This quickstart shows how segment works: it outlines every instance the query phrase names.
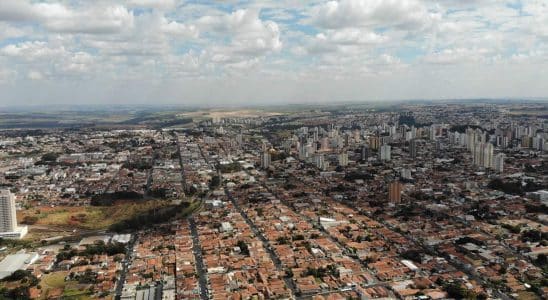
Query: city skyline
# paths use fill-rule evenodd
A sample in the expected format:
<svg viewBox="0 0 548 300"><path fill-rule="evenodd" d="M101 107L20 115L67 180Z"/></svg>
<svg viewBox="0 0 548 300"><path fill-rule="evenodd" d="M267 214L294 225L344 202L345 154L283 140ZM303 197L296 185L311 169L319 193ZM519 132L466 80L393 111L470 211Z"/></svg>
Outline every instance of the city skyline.
<svg viewBox="0 0 548 300"><path fill-rule="evenodd" d="M116 1L7 1L0 2L0 106L67 104L86 105L141 105L150 103L168 105L265 105L269 104L418 99L509 98L546 98L547 73L548 5L542 1L414 1L341 0L337 1L208 1L138 0Z"/></svg>

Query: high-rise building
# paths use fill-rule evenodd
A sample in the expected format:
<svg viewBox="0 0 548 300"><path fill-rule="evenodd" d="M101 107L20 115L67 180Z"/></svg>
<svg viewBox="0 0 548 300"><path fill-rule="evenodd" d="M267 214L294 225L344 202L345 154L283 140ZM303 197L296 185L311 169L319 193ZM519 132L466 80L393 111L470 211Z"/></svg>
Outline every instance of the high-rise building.
<svg viewBox="0 0 548 300"><path fill-rule="evenodd" d="M369 157L369 149L367 145L363 145L361 151L361 161L367 162L367 161Z"/></svg>
<svg viewBox="0 0 548 300"><path fill-rule="evenodd" d="M375 150L379 149L380 143L380 138L377 136L371 136L373 137L369 137L369 144L371 148Z"/></svg>
<svg viewBox="0 0 548 300"><path fill-rule="evenodd" d="M271 162L271 156L268 150L261 152L261 168L266 169L270 166Z"/></svg>
<svg viewBox="0 0 548 300"><path fill-rule="evenodd" d="M15 195L8 190L0 190L0 237L5 238L22 238L27 232L27 227L18 227L17 225L15 203Z"/></svg>
<svg viewBox="0 0 548 300"><path fill-rule="evenodd" d="M403 179L407 179L408 180L412 179L411 172L411 170L406 168L402 168L400 171L400 175Z"/></svg>
<svg viewBox="0 0 548 300"><path fill-rule="evenodd" d="M502 153L500 153L495 156L495 157L493 166L496 172L501 173L504 171L504 163L505 155Z"/></svg>
<svg viewBox="0 0 548 300"><path fill-rule="evenodd" d="M343 167L348 165L348 151L347 153L346 149L342 149L344 150L338 155L338 158L339 166L343 166Z"/></svg>
<svg viewBox="0 0 548 300"><path fill-rule="evenodd" d="M328 163L325 161L324 156L323 154L316 154L314 158L314 161L317 168L321 170L325 170L328 166Z"/></svg>
<svg viewBox="0 0 548 300"><path fill-rule="evenodd" d="M389 198L388 200L392 203L400 203L401 201L401 197L403 185L398 181L394 181L389 184L389 190L388 188L389 193L388 194Z"/></svg>
<svg viewBox="0 0 548 300"><path fill-rule="evenodd" d="M409 143L409 152L412 159L416 159L417 155L417 145L418 143L416 139L411 139Z"/></svg>
<svg viewBox="0 0 548 300"><path fill-rule="evenodd" d="M430 140L435 140L436 138L437 132L437 128L434 124L430 126L429 135Z"/></svg>
<svg viewBox="0 0 548 300"><path fill-rule="evenodd" d="M472 154L473 154L473 164L479 166L486 168L492 168L493 162L493 154L494 148L492 144L490 143L477 143L474 147Z"/></svg>
<svg viewBox="0 0 548 300"><path fill-rule="evenodd" d="M382 145L380 148L379 152L379 156L380 160L385 161L390 161L391 159L391 147L388 145Z"/></svg>

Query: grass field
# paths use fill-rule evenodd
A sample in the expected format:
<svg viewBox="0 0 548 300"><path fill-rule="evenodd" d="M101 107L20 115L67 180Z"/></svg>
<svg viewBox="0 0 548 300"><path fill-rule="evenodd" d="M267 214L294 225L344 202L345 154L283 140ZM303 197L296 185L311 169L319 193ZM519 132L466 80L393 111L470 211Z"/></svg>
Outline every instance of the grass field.
<svg viewBox="0 0 548 300"><path fill-rule="evenodd" d="M97 207L93 206L83 207L37 207L19 212L19 222L23 221L27 216L37 218L32 227L44 226L71 229L100 230L106 229L111 225L116 222L127 219L139 214L155 208L166 206L170 202L157 200L148 200L150 201L132 202L123 202L107 207Z"/></svg>
<svg viewBox="0 0 548 300"><path fill-rule="evenodd" d="M45 290L50 289L60 288L64 288L66 284L65 279L66 275L67 276L68 272L62 271L60 272L55 272L48 274L44 275L44 276L41 281L42 288Z"/></svg>

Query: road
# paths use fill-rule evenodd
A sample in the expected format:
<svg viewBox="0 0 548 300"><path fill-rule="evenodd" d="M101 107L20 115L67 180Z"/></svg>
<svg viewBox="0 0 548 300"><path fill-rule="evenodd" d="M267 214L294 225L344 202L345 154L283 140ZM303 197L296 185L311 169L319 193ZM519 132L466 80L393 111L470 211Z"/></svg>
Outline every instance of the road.
<svg viewBox="0 0 548 300"><path fill-rule="evenodd" d="M116 284L115 293L115 299L119 299L122 295L123 287L125 283L125 280L129 265L132 258L133 252L133 248L137 240L137 239L136 235L133 235L133 237L130 241L127 246L126 256L122 262L122 266L123 266L120 276Z"/></svg>
<svg viewBox="0 0 548 300"><path fill-rule="evenodd" d="M196 224L193 217L189 217L188 219L192 236L193 244L193 253L195 257L196 265L196 270L199 277L200 295L201 300L209 300L208 284L207 273L204 263L203 263L201 247L198 233L197 229Z"/></svg>

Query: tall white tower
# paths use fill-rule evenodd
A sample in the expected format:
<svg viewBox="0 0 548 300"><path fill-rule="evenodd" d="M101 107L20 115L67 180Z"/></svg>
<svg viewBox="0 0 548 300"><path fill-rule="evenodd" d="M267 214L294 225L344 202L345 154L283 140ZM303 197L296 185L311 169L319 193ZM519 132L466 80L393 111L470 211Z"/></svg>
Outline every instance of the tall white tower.
<svg viewBox="0 0 548 300"><path fill-rule="evenodd" d="M0 238L14 238L18 239L23 237L27 232L28 228L25 226L21 227L17 226L16 212L15 203L15 195L6 189L4 190L0 190Z"/></svg>
<svg viewBox="0 0 548 300"><path fill-rule="evenodd" d="M12 232L16 231L17 227L16 213L15 204L15 195L8 190L0 190L0 232Z"/></svg>

